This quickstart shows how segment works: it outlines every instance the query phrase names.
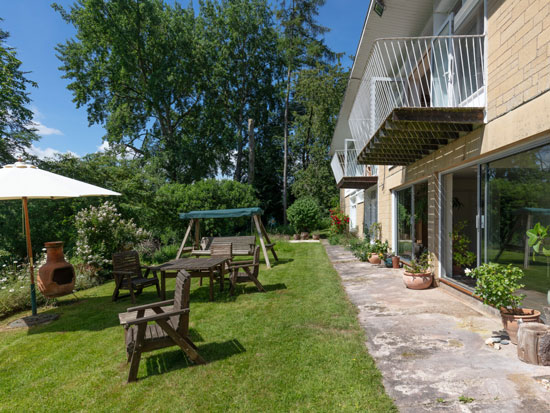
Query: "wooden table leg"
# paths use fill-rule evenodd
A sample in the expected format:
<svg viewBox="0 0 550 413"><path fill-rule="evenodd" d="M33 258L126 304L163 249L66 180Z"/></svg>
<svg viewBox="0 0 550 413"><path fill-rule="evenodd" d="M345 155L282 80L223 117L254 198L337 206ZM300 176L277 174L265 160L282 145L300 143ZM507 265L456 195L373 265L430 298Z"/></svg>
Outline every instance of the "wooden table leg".
<svg viewBox="0 0 550 413"><path fill-rule="evenodd" d="M166 300L166 273L165 271L161 271L161 289L162 299L163 301Z"/></svg>
<svg viewBox="0 0 550 413"><path fill-rule="evenodd" d="M224 274L225 264L223 264L218 267L220 276L220 291L223 291L224 289Z"/></svg>
<svg viewBox="0 0 550 413"><path fill-rule="evenodd" d="M214 272L212 268L211 267L209 271L210 285L210 289L209 293L210 297L210 301L213 301L214 299L213 295L214 281Z"/></svg>

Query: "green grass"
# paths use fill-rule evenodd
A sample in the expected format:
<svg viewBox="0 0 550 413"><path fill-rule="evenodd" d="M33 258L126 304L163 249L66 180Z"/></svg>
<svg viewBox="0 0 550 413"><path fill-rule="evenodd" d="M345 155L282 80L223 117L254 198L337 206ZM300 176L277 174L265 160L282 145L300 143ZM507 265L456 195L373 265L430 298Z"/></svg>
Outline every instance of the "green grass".
<svg viewBox="0 0 550 413"><path fill-rule="evenodd" d="M282 242L276 247L281 260L271 271L261 267L260 278L268 293L257 293L252 285L240 285L234 298L217 290L214 302L208 302L208 287L193 279L191 298L191 335L208 364L203 366L190 366L177 346L143 355L137 383L126 384L128 369L124 352L123 328L118 325L117 314L132 305L128 298L111 303L112 283L81 292L79 302L69 297L61 298L59 307L40 311L60 313L60 319L50 324L27 330L5 330L6 319L0 323L0 411L92 411L96 412L129 411L203 412L228 411L313 411L317 412L350 411L388 412L397 410L383 389L380 375L364 345L364 333L358 324L354 308L347 300L322 246L318 244L291 244ZM138 298L137 304L158 301L156 294L151 289ZM168 297L173 293L173 278L168 284Z"/></svg>

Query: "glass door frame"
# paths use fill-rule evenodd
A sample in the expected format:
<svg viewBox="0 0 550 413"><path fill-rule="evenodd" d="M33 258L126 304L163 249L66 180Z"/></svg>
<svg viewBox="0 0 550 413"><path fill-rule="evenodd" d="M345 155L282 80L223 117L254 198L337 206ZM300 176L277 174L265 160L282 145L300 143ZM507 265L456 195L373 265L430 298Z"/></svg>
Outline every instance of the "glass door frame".
<svg viewBox="0 0 550 413"><path fill-rule="evenodd" d="M486 183L487 164L523 152L542 146L550 144L550 138L548 135L532 142L504 150L496 154L489 155L481 159L474 160L438 173L437 200L439 204L438 213L439 241L438 246L439 255L438 259L439 263L439 276L454 283L455 281L447 275L444 265L445 258L442 254L444 250L443 242L449 237L444 236L444 192L444 177L447 175L469 167L476 166L478 171L477 194L477 200L478 200L476 220L477 238L478 243L476 248L477 254L477 266L487 262L487 231L486 218L485 214L487 210L487 187Z"/></svg>
<svg viewBox="0 0 550 413"><path fill-rule="evenodd" d="M415 238L416 234L415 207L415 187L419 185L425 184L429 185L429 179L427 178L420 181L397 188L391 190L392 196L392 242L391 249L397 253L399 248L399 243L398 239L399 235L398 210L398 192L406 190L410 188L411 190L411 209L410 213L411 239L412 243L411 254L411 259L415 259ZM409 260L404 259L405 262Z"/></svg>

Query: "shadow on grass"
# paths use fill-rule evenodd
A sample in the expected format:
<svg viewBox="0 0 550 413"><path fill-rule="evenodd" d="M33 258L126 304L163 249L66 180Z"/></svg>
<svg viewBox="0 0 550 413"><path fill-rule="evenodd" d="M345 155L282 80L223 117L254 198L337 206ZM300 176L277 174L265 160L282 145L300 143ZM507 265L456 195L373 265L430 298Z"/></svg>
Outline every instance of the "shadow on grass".
<svg viewBox="0 0 550 413"><path fill-rule="evenodd" d="M272 260L270 260L271 266L274 267L290 263L294 261L294 259L290 258L283 258L282 260L280 257L278 261ZM262 261L265 265L265 261L262 260Z"/></svg>
<svg viewBox="0 0 550 413"><path fill-rule="evenodd" d="M219 285L215 283L214 292L214 302L226 303L235 301L237 295L244 293L261 293L251 281L250 285L238 284L235 289L235 295L231 296L229 292L229 285L227 284L223 291L219 292ZM211 302L209 296L209 286L203 284L203 286L199 287L192 291L190 295L191 307L191 312L193 303L194 302ZM263 284L264 289L268 292L277 290L288 289L285 283L281 283L267 285ZM171 294L167 294L167 297L172 295L173 291Z"/></svg>
<svg viewBox="0 0 550 413"><path fill-rule="evenodd" d="M169 351L154 355L148 356L146 353L143 357L146 364L147 373L146 377L140 377L141 380L149 376L159 375L167 372L181 369L193 366L194 364L190 362L181 350L176 347L173 351ZM214 342L198 346L197 350L202 357L209 363L222 360L247 351L237 339L234 339L223 342ZM191 333L192 341L194 339Z"/></svg>

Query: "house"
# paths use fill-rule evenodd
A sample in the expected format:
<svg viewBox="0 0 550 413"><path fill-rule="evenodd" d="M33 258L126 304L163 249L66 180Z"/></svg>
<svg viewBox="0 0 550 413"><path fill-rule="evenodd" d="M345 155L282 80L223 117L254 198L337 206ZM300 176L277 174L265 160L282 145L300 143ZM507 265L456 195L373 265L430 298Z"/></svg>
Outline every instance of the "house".
<svg viewBox="0 0 550 413"><path fill-rule="evenodd" d="M524 232L537 222L550 225L550 1L543 0L372 0L367 15L331 145L332 168L341 193L341 207L350 217L350 227L360 236L369 236L369 228L375 222L380 222L382 237L406 261L427 250L434 252L435 270L439 282L468 293L472 292L472 280L464 275L464 269L486 262L512 263L525 269L526 303L536 308L545 302L550 283L545 258L533 261Z"/></svg>

